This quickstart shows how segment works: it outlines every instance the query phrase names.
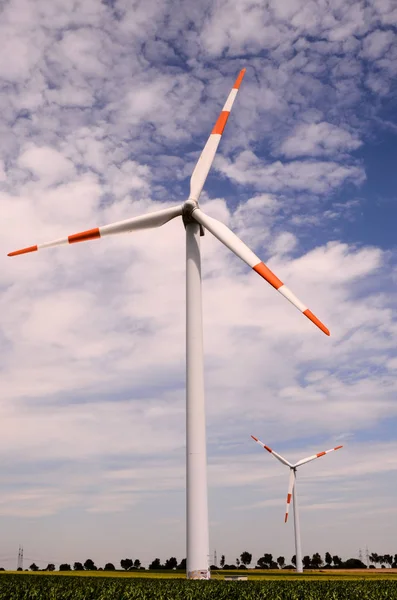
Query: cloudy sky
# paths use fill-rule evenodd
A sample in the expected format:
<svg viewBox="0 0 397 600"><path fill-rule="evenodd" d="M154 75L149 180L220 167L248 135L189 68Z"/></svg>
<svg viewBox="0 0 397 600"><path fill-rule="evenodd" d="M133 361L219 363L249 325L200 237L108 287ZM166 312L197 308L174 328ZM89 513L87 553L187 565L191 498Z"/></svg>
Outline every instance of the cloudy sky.
<svg viewBox="0 0 397 600"><path fill-rule="evenodd" d="M211 550L232 562L245 549L257 558L265 552L291 557L294 552L292 523L283 524L288 471L250 440L252 433L292 461L342 443L344 449L303 467L298 474L304 554L328 551L347 557L363 552L396 553L397 425L396 281L397 9L394 0L238 0L187 1L81 0L8 0L2 4L0 69L1 343L0 454L0 566L15 567L19 543L24 545L25 566L93 559L99 565L128 556L150 562L154 557L185 556L185 351L184 228L179 218L160 229L9 258L9 251L182 202L188 195L190 174L240 68L248 69L200 201L204 211L228 224L332 331L330 339L322 333L207 232L202 240L205 361Z"/></svg>

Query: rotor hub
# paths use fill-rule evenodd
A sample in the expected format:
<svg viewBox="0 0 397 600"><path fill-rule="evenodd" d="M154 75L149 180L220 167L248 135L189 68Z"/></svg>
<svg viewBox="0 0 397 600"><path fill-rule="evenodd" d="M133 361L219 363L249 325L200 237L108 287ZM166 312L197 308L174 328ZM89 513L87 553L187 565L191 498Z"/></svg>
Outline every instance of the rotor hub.
<svg viewBox="0 0 397 600"><path fill-rule="evenodd" d="M192 199L187 199L183 205L182 210L182 217L185 225L188 223L196 222L195 221L192 216L193 213L196 208L198 208L198 203L197 201Z"/></svg>
<svg viewBox="0 0 397 600"><path fill-rule="evenodd" d="M194 210L198 209L198 201L189 198L184 204L182 208L182 218L185 228L187 224L192 224L190 223L198 224L196 220L192 217ZM204 230L201 224L199 224L200 230L200 236L204 236Z"/></svg>

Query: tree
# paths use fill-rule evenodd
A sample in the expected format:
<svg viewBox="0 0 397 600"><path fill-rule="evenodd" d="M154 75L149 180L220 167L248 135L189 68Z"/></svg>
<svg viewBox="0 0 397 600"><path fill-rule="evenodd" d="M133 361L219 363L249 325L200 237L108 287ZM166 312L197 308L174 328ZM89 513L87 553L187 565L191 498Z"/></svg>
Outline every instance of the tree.
<svg viewBox="0 0 397 600"><path fill-rule="evenodd" d="M263 558L262 556L259 560L258 558L257 564L261 567L259 568L275 568L271 565L276 563L273 562L273 558L272 554L268 553L264 553ZM277 567L277 563L275 567L276 569Z"/></svg>
<svg viewBox="0 0 397 600"><path fill-rule="evenodd" d="M110 563L106 563L104 569L106 571L115 571L115 567L114 564Z"/></svg>
<svg viewBox="0 0 397 600"><path fill-rule="evenodd" d="M157 570L162 568L162 566L159 558L155 558L149 566L149 570Z"/></svg>
<svg viewBox="0 0 397 600"><path fill-rule="evenodd" d="M311 564L313 568L320 568L323 563L323 561L321 556L319 553L315 553L312 557Z"/></svg>
<svg viewBox="0 0 397 600"><path fill-rule="evenodd" d="M174 557L170 557L172 558L167 559L164 566L165 569L170 570L176 569L178 562L176 558Z"/></svg>
<svg viewBox="0 0 397 600"><path fill-rule="evenodd" d="M59 565L59 571L71 571L71 567L70 564L64 563Z"/></svg>
<svg viewBox="0 0 397 600"><path fill-rule="evenodd" d="M45 569L43 570L48 571L54 571L55 569L55 565L53 563L49 563Z"/></svg>
<svg viewBox="0 0 397 600"><path fill-rule="evenodd" d="M125 558L127 559L122 559L120 562L121 567L125 570L126 570L130 569L133 565L133 560L130 558Z"/></svg>
<svg viewBox="0 0 397 600"><path fill-rule="evenodd" d="M97 567L95 565L93 560L91 559L87 559L84 564L84 569L87 570L92 571L97 570Z"/></svg>
<svg viewBox="0 0 397 600"><path fill-rule="evenodd" d="M83 571L84 569L84 567L82 563L80 562L75 562L73 566L73 569L77 571Z"/></svg>
<svg viewBox="0 0 397 600"><path fill-rule="evenodd" d="M252 554L246 551L245 551L240 555L241 563L246 566L250 565L250 564L252 560Z"/></svg>
<svg viewBox="0 0 397 600"><path fill-rule="evenodd" d="M365 569L367 568L365 564L360 560L356 558L351 558L342 563L343 568L348 569Z"/></svg>
<svg viewBox="0 0 397 600"><path fill-rule="evenodd" d="M134 568L139 569L141 566L141 561L139 559L135 559L133 564Z"/></svg>
<svg viewBox="0 0 397 600"><path fill-rule="evenodd" d="M303 566L304 568L309 569L311 566L311 560L310 556L306 555L307 556L304 556L302 560Z"/></svg>
<svg viewBox="0 0 397 600"><path fill-rule="evenodd" d="M29 568L30 568L31 571L38 571L39 569L39 567L34 563L32 563Z"/></svg>
<svg viewBox="0 0 397 600"><path fill-rule="evenodd" d="M386 564L390 567L391 567L393 562L393 558L392 555L388 554L385 554L383 558L384 558L385 565Z"/></svg>
<svg viewBox="0 0 397 600"><path fill-rule="evenodd" d="M183 570L187 571L186 570L186 558L183 558L177 568Z"/></svg>
<svg viewBox="0 0 397 600"><path fill-rule="evenodd" d="M236 558L236 562L235 560L237 568L239 568L240 564L240 562L239 558Z"/></svg>
<svg viewBox="0 0 397 600"><path fill-rule="evenodd" d="M281 556L280 555L277 559L277 563L280 569L284 569L283 568L285 565L285 557Z"/></svg>
<svg viewBox="0 0 397 600"><path fill-rule="evenodd" d="M379 560L379 555L377 553L373 553L369 555L369 558L370 562L375 564L375 567Z"/></svg>
<svg viewBox="0 0 397 600"><path fill-rule="evenodd" d="M260 557L257 561L257 564L259 568L264 569L268 569L269 567L268 560L265 554L265 556Z"/></svg>
<svg viewBox="0 0 397 600"><path fill-rule="evenodd" d="M225 555L222 555L220 561L220 567L223 568L225 564Z"/></svg>
<svg viewBox="0 0 397 600"><path fill-rule="evenodd" d="M342 565L342 560L338 555L334 555L332 558L333 562L335 567L338 568Z"/></svg>
<svg viewBox="0 0 397 600"><path fill-rule="evenodd" d="M332 563L332 557L330 553L328 552L326 552L325 555L325 559L326 567L329 568L331 567Z"/></svg>
<svg viewBox="0 0 397 600"><path fill-rule="evenodd" d="M296 555L293 555L293 557L291 559L292 564L295 566L296 566Z"/></svg>

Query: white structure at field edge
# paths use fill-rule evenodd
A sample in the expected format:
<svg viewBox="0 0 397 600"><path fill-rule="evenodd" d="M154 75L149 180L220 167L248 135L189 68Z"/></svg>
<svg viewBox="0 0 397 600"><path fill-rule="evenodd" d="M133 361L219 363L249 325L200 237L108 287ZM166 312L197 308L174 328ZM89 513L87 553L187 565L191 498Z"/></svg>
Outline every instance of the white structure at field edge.
<svg viewBox="0 0 397 600"><path fill-rule="evenodd" d="M343 447L342 445L336 447L305 458L294 464L292 464L276 452L270 448L253 435L251 435L252 439L273 455L283 464L290 468L290 474L286 505L285 522L286 524L288 520L289 506L292 498L293 504L295 540L296 564L296 572L303 572L302 556L300 530L299 513L298 508L296 486L296 474L297 468L311 461L321 457L331 452L339 449Z"/></svg>
<svg viewBox="0 0 397 600"><path fill-rule="evenodd" d="M286 298L328 336L330 332L315 316L227 226L203 213L199 206L199 198L217 150L221 137L239 88L245 73L245 68L239 74L191 176L189 197L184 204L145 215L81 232L61 239L11 252L8 256L13 256L37 251L42 249L102 238L109 235L159 227L177 217L181 217L186 230L186 459L187 481L187 577L194 579L206 579L210 578L209 565L209 548L205 408L203 362L200 237L208 230Z"/></svg>

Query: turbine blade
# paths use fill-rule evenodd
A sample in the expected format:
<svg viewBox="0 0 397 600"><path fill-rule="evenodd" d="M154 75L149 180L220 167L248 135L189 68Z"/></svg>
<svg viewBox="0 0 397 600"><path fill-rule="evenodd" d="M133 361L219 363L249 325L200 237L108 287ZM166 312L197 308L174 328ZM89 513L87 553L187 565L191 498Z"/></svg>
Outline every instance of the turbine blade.
<svg viewBox="0 0 397 600"><path fill-rule="evenodd" d="M293 466L288 461L276 452L262 442L257 438L255 436L251 435L252 439L270 453L274 455L280 462L287 466L291 468Z"/></svg>
<svg viewBox="0 0 397 600"><path fill-rule="evenodd" d="M311 461L321 457L331 452L339 449L343 447L342 445L341 445L334 448L316 454L305 458L301 460L294 465L294 467L297 467L307 463Z"/></svg>
<svg viewBox="0 0 397 600"><path fill-rule="evenodd" d="M189 199L198 201L200 195L215 156L223 132L239 88L245 73L246 69L242 69L239 74L222 110L193 171L190 182L190 194Z"/></svg>
<svg viewBox="0 0 397 600"><path fill-rule="evenodd" d="M176 217L182 215L182 205L165 209L144 215L85 231L71 235L67 237L14 251L9 253L8 256L14 256L52 247L97 239L105 236L134 231L159 227Z"/></svg>
<svg viewBox="0 0 397 600"><path fill-rule="evenodd" d="M219 221L205 214L199 208L195 208L192 214L193 218L209 231L235 254L240 258L269 283L282 295L288 300L321 330L329 336L330 332L323 324L283 283L233 232L225 225Z"/></svg>
<svg viewBox="0 0 397 600"><path fill-rule="evenodd" d="M285 520L285 524L288 520L289 508L292 497L293 490L295 482L295 473L293 469L291 468L289 480L288 491L287 496L286 507Z"/></svg>

